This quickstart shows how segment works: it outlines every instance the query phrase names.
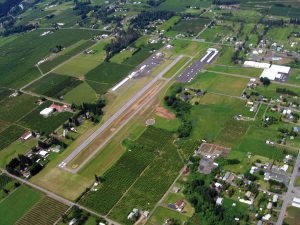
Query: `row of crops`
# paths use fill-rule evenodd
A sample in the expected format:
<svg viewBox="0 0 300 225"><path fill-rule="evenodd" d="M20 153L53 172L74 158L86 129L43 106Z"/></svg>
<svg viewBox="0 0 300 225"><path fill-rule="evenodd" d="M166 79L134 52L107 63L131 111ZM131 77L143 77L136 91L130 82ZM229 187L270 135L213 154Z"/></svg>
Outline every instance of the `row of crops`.
<svg viewBox="0 0 300 225"><path fill-rule="evenodd" d="M122 196L140 176L141 174L158 155L159 151L168 143L172 140L172 134L164 130L155 128L148 128L141 136L138 140L128 146L128 150L118 161L113 167L104 174L103 179L104 180L102 185L98 191L88 192L81 201L82 204L98 212L105 214L115 205Z"/></svg>
<svg viewBox="0 0 300 225"><path fill-rule="evenodd" d="M47 197L45 197L42 199L37 203L24 215L16 222L16 225L51 225L55 223L60 217L61 215L65 213L68 208L68 206L51 198Z"/></svg>

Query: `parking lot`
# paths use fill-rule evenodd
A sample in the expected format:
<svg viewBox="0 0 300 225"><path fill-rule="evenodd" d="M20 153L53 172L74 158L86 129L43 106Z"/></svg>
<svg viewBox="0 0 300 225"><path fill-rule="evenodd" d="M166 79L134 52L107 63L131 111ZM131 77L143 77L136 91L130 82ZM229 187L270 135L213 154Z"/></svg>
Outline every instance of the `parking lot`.
<svg viewBox="0 0 300 225"><path fill-rule="evenodd" d="M209 49L204 57L203 57L198 61L195 62L184 71L177 79L178 82L187 83L192 81L199 72L200 71L203 69L205 65L211 63L215 58L218 53L219 52L215 49Z"/></svg>

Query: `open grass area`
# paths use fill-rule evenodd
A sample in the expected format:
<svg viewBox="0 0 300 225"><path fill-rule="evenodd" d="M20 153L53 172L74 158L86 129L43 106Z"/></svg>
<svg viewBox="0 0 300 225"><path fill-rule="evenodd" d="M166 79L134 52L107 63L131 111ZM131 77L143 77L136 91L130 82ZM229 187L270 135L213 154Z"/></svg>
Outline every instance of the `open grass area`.
<svg viewBox="0 0 300 225"><path fill-rule="evenodd" d="M232 61L232 57L234 53L234 48L232 47L223 47L220 52L217 58L214 63L214 64L223 65L227 65L231 66L235 64Z"/></svg>
<svg viewBox="0 0 300 225"><path fill-rule="evenodd" d="M212 71L224 73L235 74L247 76L252 77L259 77L261 74L263 70L262 69L245 67L237 66L231 66L215 65L211 65L206 68L206 69L210 71Z"/></svg>
<svg viewBox="0 0 300 225"><path fill-rule="evenodd" d="M163 224L167 219L172 218L176 220L179 224L183 224L187 222L189 219L189 217L182 215L182 214L170 209L168 209L164 207L158 207L150 218L146 224L148 225L152 225Z"/></svg>
<svg viewBox="0 0 300 225"><path fill-rule="evenodd" d="M233 77L220 74L212 72L200 72L191 84L188 85L188 87L193 88L204 90L209 91L207 92L212 92L230 95L233 96L240 96L242 92L246 86L248 82L248 79L242 78Z"/></svg>
<svg viewBox="0 0 300 225"><path fill-rule="evenodd" d="M179 12L180 11L185 11L189 6L196 7L208 7L212 4L211 3L210 1L194 0L187 0L183 1L179 0L167 0L165 1L159 5L158 9L163 10L167 10Z"/></svg>
<svg viewBox="0 0 300 225"><path fill-rule="evenodd" d="M17 225L50 225L54 224L61 216L70 207L49 197L44 197L36 204L24 215L14 224Z"/></svg>
<svg viewBox="0 0 300 225"><path fill-rule="evenodd" d="M300 216L300 209L295 207L289 207L287 210L287 216L284 221L288 224L291 225L295 225L299 224Z"/></svg>
<svg viewBox="0 0 300 225"><path fill-rule="evenodd" d="M99 31L75 30L69 29L67 30L58 30L51 34L40 36L45 30L37 30L20 35L14 40L0 47L0 69L3 76L0 77L0 82L3 86L8 87L19 88L41 75L34 65L39 61L45 58L51 53L50 50L59 44L65 47L67 47L83 39L88 39L94 35L101 33Z"/></svg>
<svg viewBox="0 0 300 225"><path fill-rule="evenodd" d="M13 225L20 218L36 203L42 198L42 194L24 185L20 187L0 203L0 214L1 215L0 225Z"/></svg>
<svg viewBox="0 0 300 225"><path fill-rule="evenodd" d="M181 17L179 16L174 16L172 17L163 23L164 24L159 25L157 29L161 31L167 31L172 28L175 24L179 22Z"/></svg>
<svg viewBox="0 0 300 225"><path fill-rule="evenodd" d="M25 154L33 147L37 144L37 140L35 139L31 139L24 142L20 140L13 142L5 148L0 151L0 166L1 168L5 168L5 165L10 162L10 160L16 157L20 154ZM15 138L19 138L23 133L22 131L22 134ZM0 135L1 137L1 132Z"/></svg>
<svg viewBox="0 0 300 225"><path fill-rule="evenodd" d="M52 132L57 128L64 122L73 114L69 112L57 112L46 118L40 115L40 111L41 111L45 108L51 105L51 102L47 101L41 105L33 111L20 120L18 123L19 124L26 127L30 128L32 130L38 131L46 135Z"/></svg>
<svg viewBox="0 0 300 225"><path fill-rule="evenodd" d="M81 81L76 78L75 78L68 76L51 73L51 74L47 75L40 79L35 82L25 89L27 90L39 94L51 97L59 98L57 97L63 96L77 86L83 82Z"/></svg>

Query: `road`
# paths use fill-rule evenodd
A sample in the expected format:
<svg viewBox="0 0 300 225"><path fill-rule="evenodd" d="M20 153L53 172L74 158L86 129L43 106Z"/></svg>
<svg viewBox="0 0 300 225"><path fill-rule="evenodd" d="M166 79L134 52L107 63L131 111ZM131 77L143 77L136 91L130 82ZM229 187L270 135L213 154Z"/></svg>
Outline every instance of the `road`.
<svg viewBox="0 0 300 225"><path fill-rule="evenodd" d="M120 225L120 224L110 219L105 216L95 212L85 207L66 199L51 192L41 187L30 182L29 181L13 175L9 173L5 170L1 170L2 173L4 173L14 179L21 183L26 185L39 191L42 192L48 196L62 203L71 207L74 206L76 206L83 210L84 210L92 214L103 218L109 222L109 224Z"/></svg>
<svg viewBox="0 0 300 225"><path fill-rule="evenodd" d="M297 177L300 164L300 151L299 151L294 167L293 172L290 179L290 183L289 184L287 194L286 192L284 199L283 197L283 202L281 210L277 221L276 225L282 225L283 223L286 212L288 205L292 202L293 194L295 188L294 185L296 177Z"/></svg>
<svg viewBox="0 0 300 225"><path fill-rule="evenodd" d="M147 92L158 80L162 78L164 74L174 66L183 56L184 55L180 55L170 64L145 86L138 92L128 101L113 115L100 127L92 134L82 143L69 155L64 159L62 163L60 163L60 166L70 172L75 173L79 171L88 161L98 153L98 151L94 151L89 157L87 157L85 161L75 169L70 169L66 168L66 165L70 162L89 145L105 130L118 118L133 104ZM105 143L102 144L102 146L112 139L112 137L118 132L114 132L110 137L106 139ZM128 122L132 117L132 116L126 121ZM125 126L126 122L122 125ZM149 101L150 99L146 100Z"/></svg>

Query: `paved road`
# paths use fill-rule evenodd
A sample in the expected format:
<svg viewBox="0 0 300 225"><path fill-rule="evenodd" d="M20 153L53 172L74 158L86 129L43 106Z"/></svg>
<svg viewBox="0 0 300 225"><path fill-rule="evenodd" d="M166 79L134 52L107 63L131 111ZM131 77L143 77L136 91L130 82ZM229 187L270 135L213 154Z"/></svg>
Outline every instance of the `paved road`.
<svg viewBox="0 0 300 225"><path fill-rule="evenodd" d="M282 207L277 221L276 225L282 225L288 205L291 203L293 196L294 185L296 177L297 177L300 164L300 150L297 157L297 158L295 162L294 169L290 179L290 184L289 182L288 190L284 197Z"/></svg>
<svg viewBox="0 0 300 225"><path fill-rule="evenodd" d="M79 208L88 212L99 217L101 217L108 221L110 225L111 224L120 225L120 224L110 219L105 216L95 212L85 207L66 199L60 196L41 187L30 182L29 181L13 175L9 173L5 170L1 170L2 172L16 180L21 183L31 187L40 191L41 192L42 192L48 196L66 205L71 206L69 207L75 206L79 207Z"/></svg>
<svg viewBox="0 0 300 225"><path fill-rule="evenodd" d="M99 135L107 128L121 115L135 102L145 94L147 90L151 88L159 79L163 77L163 75L177 63L177 62L184 56L180 55L170 64L162 71L152 80L138 92L127 102L113 115L100 127L92 134L82 143L76 148L72 152L71 154L67 156L63 162L59 164L60 167L65 169L70 172L75 173L83 167L94 155L98 153L98 151L94 151L85 161L84 163L83 163L75 169L73 170L66 168L66 165L71 161L82 151L97 138L98 134ZM107 143L113 136L113 135L106 139L105 143ZM115 134L116 132L112 133Z"/></svg>

